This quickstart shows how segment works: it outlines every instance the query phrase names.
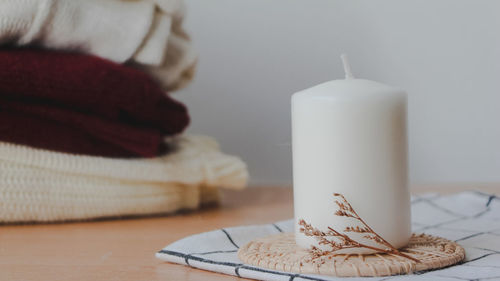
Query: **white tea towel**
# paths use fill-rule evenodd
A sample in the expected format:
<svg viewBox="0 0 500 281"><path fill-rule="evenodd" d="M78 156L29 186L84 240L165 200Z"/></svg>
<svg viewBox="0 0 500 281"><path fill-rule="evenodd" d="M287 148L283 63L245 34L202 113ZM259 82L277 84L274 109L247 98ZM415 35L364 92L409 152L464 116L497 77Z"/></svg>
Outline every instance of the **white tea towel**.
<svg viewBox="0 0 500 281"><path fill-rule="evenodd" d="M414 233L425 233L443 237L457 242L466 249L466 260L461 264L433 271L423 272L417 272L411 275L366 278L362 280L500 280L500 198L493 195L470 191L447 196L431 194L412 197L412 225ZM293 232L293 220L287 220L271 224L234 227L199 234L188 237L169 245L157 253L156 257L162 260L211 271L247 278L261 280L338 280L343 279L329 276L306 274L297 274L266 269L244 264L238 259L237 254L238 248L253 239L281 232ZM348 280L361 280L361 278L348 278Z"/></svg>

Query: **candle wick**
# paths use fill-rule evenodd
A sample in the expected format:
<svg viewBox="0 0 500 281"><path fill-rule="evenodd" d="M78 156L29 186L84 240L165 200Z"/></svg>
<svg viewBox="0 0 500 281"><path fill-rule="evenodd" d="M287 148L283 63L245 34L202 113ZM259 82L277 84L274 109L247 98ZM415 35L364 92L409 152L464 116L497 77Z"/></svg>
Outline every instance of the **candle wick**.
<svg viewBox="0 0 500 281"><path fill-rule="evenodd" d="M341 57L341 58L343 65L345 73L345 79L353 79L354 77L351 71L351 68L349 63L348 58L346 54L342 54Z"/></svg>

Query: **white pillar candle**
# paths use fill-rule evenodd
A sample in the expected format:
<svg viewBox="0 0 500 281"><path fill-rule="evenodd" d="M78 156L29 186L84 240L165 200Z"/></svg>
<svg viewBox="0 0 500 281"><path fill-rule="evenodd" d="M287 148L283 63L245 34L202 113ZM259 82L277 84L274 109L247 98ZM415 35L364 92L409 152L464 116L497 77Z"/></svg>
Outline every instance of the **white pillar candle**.
<svg viewBox="0 0 500 281"><path fill-rule="evenodd" d="M378 248L384 248L381 244L364 236L371 235L365 225L393 246L399 248L406 245L411 235L409 191L407 185L407 145L406 120L407 96L404 91L373 81L353 78L347 59L343 56L346 79L330 81L294 94L292 98L292 125L293 175L296 241L299 246L306 248L314 246L324 250L334 250L331 244L318 243L322 239L314 236L306 236L299 223L301 219L316 229L323 232L324 238L341 244L346 242L332 234L329 227L363 244ZM340 207L335 202L343 199L334 193L342 194L365 224L354 218L337 213ZM372 253L377 250L361 247L356 247L339 251L339 253ZM359 226L358 231L348 230L350 226L354 227Z"/></svg>

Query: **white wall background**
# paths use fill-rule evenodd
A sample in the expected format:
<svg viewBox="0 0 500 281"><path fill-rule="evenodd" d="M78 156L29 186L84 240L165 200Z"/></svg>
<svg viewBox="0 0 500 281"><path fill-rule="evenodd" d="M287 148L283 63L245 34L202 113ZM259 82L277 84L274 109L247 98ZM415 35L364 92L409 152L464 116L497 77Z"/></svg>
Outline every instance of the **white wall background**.
<svg viewBox="0 0 500 281"><path fill-rule="evenodd" d="M339 56L343 51L349 54L353 70L357 77L375 80L406 89L409 95L410 180L414 183L481 182L500 181L500 0L425 0L413 1L391 0L374 1L306 0L187 0L188 10L186 25L200 53L198 71L194 82L176 97L187 103L192 117L190 132L212 135L218 139L224 151L241 156L249 165L252 184L291 184L290 111L290 97L292 93L325 81L344 77Z"/></svg>

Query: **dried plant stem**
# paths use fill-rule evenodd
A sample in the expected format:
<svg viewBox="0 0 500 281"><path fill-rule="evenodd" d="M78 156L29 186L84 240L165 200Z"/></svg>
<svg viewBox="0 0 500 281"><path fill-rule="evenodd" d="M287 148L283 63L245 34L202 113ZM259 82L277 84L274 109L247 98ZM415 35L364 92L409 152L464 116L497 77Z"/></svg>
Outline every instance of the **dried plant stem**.
<svg viewBox="0 0 500 281"><path fill-rule="evenodd" d="M311 250L314 257L319 257L331 254L335 251L352 248L365 248L380 252L400 256L409 259L418 263L419 260L409 255L402 253L379 235L361 218L342 194L334 193L333 196L341 199L341 201L337 200L334 202L339 206L339 210L335 211L335 215L340 216L349 217L355 219L361 223L364 227L348 227L343 231L346 232L367 233L363 237L383 246L385 248L381 248L365 244L354 240L344 233L342 233L328 226L328 232L321 231L309 224L303 220L299 220L300 231L307 236L313 236L318 240L320 245L329 245L332 249L330 252L321 250L318 248L313 246ZM338 238L339 242L327 239L326 237L333 237Z"/></svg>
<svg viewBox="0 0 500 281"><path fill-rule="evenodd" d="M405 254L395 248L391 246L390 245L390 249L384 249L364 244L351 239L350 237L344 234L340 234L338 235L343 235L345 239L351 240L354 243L358 245L355 247L348 247L351 248L355 248L357 247L362 248L366 248L374 250L378 252L385 252L385 253L397 255L412 260L416 262L420 262L419 260L415 258ZM329 227L327 228L332 231L333 231L333 229Z"/></svg>
<svg viewBox="0 0 500 281"><path fill-rule="evenodd" d="M403 253L398 250L382 237L375 232L357 213L354 209L342 194L336 193L332 194L335 196L341 197L342 201L346 204L347 204L351 212L355 215L355 219L359 221L368 229L370 233L376 236L381 241L378 243L382 244L388 248L387 250L379 249L381 248L374 247L364 244L358 242L361 247L368 248L374 250L381 251L392 254L401 256L412 260L416 262L420 262L419 260ZM347 235L345 236L350 239ZM330 226L329 229L331 230Z"/></svg>

